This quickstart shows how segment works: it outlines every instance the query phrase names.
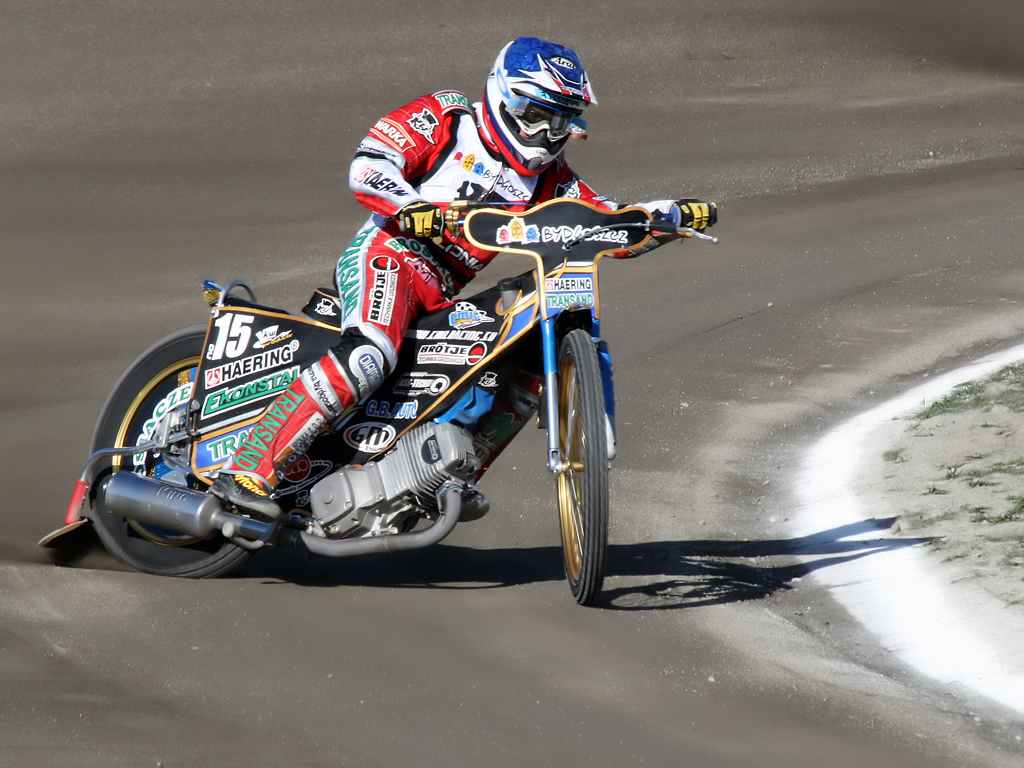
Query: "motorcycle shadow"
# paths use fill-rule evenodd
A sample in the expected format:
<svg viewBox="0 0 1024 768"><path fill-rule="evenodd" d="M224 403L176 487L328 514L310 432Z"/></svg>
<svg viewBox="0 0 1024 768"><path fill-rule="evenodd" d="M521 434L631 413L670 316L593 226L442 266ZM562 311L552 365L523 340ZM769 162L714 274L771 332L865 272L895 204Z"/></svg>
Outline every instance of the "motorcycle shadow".
<svg viewBox="0 0 1024 768"><path fill-rule="evenodd" d="M886 533L896 518L878 518L795 538L740 541L724 540L656 541L609 545L606 563L606 581L595 607L616 610L673 610L761 599L790 588L793 582L820 569L879 553L924 544L928 539L887 537ZM560 546L482 549L440 544L426 550L337 560L318 558L312 566L291 552L267 551L227 578L269 578L310 587L336 587L341 586L416 589L493 589L545 582L561 582L564 578Z"/></svg>

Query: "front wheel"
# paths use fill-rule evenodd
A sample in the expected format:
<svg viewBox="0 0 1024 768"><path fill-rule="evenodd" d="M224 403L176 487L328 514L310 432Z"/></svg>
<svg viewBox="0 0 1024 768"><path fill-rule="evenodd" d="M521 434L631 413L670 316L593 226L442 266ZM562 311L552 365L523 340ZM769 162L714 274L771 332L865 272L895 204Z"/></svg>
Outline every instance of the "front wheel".
<svg viewBox="0 0 1024 768"><path fill-rule="evenodd" d="M609 474L603 386L599 363L594 343L588 332L578 329L567 334L561 344L558 377L558 425L564 468L557 480L563 556L567 581L577 602L582 605L591 605L602 590L608 536L609 504Z"/></svg>
<svg viewBox="0 0 1024 768"><path fill-rule="evenodd" d="M195 326L170 335L146 351L120 379L102 410L93 439L93 449L136 445L143 435L152 433L154 421L167 411L189 401L201 356L206 329ZM247 560L250 554L219 536L202 540L118 517L105 509L96 496L91 514L97 533L106 549L120 561L138 570L159 575L195 578L205 578L223 575ZM194 488L204 488L193 475L184 473L180 467L189 463L188 446L183 446L175 467L149 453L131 454L113 459L107 468L97 473L95 489L107 474L119 471L132 471Z"/></svg>

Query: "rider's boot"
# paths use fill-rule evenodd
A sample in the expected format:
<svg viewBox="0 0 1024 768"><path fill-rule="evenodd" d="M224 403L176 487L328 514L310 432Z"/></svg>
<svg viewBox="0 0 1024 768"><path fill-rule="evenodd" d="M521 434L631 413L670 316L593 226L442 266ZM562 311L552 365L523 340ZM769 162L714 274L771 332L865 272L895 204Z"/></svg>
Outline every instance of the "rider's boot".
<svg viewBox="0 0 1024 768"><path fill-rule="evenodd" d="M245 440L221 469L209 492L245 512L273 521L281 517L282 509L272 498L273 491L285 468L303 455L327 424L354 404L355 399L346 383L334 374L334 357L328 356L304 371L273 403L249 432Z"/></svg>

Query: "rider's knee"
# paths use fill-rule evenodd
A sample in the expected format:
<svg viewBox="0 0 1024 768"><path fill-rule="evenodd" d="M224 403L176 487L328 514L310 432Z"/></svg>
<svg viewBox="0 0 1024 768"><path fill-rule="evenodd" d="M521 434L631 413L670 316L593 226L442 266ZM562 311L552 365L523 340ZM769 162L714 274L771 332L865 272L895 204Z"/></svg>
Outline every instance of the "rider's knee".
<svg viewBox="0 0 1024 768"><path fill-rule="evenodd" d="M357 401L374 391L391 371L390 357L380 345L369 338L356 328L349 328L343 334L339 342L330 348L330 354L344 373L352 386L352 391Z"/></svg>
<svg viewBox="0 0 1024 768"><path fill-rule="evenodd" d="M388 356L379 346L356 329L348 329L324 357L304 370L301 376L307 392L319 402L322 411L330 418L334 418L376 389L391 370Z"/></svg>
<svg viewBox="0 0 1024 768"><path fill-rule="evenodd" d="M384 379L391 371L390 355L376 342L366 336L356 329L350 328L341 335L341 340L331 348L331 352L348 374L356 387L358 398L365 397L377 388Z"/></svg>

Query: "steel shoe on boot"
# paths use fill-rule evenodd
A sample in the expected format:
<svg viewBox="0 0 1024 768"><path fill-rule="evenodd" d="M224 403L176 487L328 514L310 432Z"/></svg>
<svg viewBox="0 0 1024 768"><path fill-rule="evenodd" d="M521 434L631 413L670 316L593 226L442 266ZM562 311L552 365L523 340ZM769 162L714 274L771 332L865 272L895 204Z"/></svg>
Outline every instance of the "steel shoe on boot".
<svg viewBox="0 0 1024 768"><path fill-rule="evenodd" d="M271 498L272 490L268 484L248 475L229 474L222 472L215 480L209 492L242 512L252 514L265 521L274 522L282 515L282 508Z"/></svg>

